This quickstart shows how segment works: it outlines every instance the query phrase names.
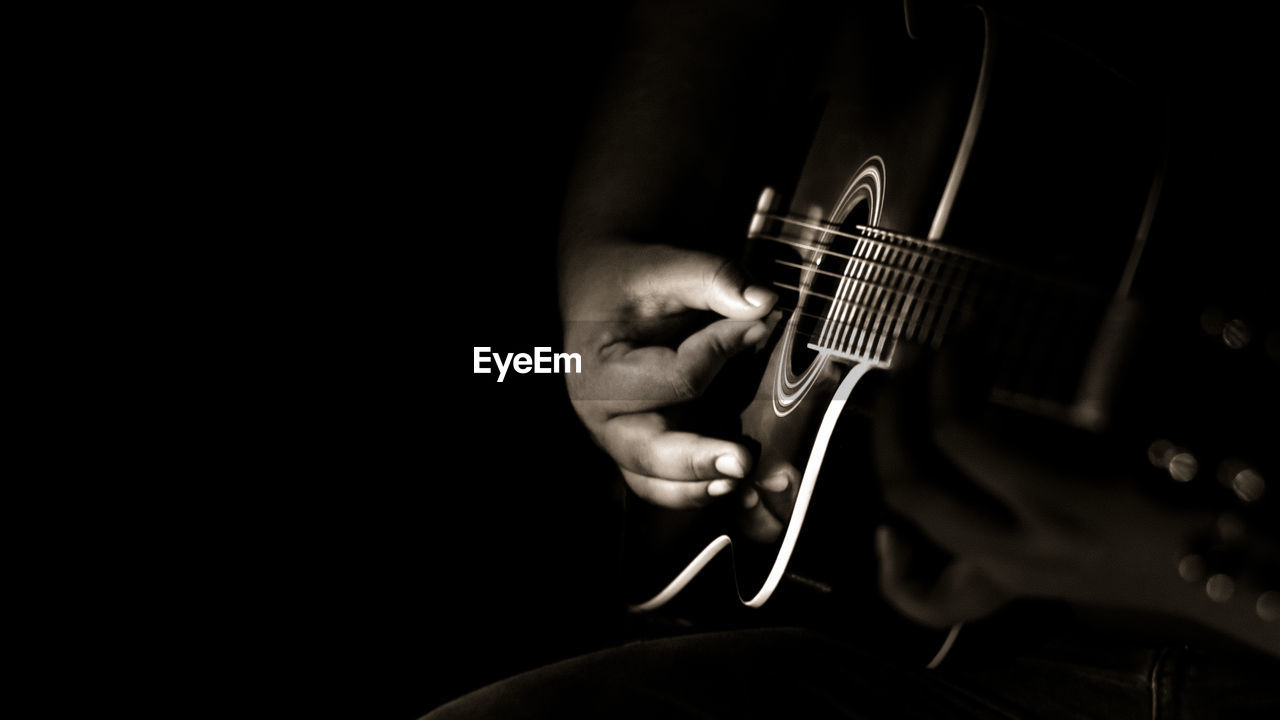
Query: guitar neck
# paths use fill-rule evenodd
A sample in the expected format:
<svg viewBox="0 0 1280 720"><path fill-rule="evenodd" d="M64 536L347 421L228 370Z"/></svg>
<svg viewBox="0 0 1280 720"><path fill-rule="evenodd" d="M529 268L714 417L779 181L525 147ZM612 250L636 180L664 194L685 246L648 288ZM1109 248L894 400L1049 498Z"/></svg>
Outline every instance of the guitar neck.
<svg viewBox="0 0 1280 720"><path fill-rule="evenodd" d="M1056 413L1074 402L1109 298L1096 290L1003 264L957 248L859 224L847 232L817 220L762 213L753 225L752 238L769 241L792 256L774 257L775 286L795 295L798 327L808 349L850 362L892 367L899 344L907 343L937 349L959 340L968 351L980 353L996 396L1020 405Z"/></svg>

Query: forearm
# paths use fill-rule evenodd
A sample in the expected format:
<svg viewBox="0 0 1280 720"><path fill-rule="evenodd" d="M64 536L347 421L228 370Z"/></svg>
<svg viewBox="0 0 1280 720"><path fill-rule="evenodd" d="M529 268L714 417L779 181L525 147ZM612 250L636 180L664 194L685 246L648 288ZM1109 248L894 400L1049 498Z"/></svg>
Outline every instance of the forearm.
<svg viewBox="0 0 1280 720"><path fill-rule="evenodd" d="M796 92L797 77L774 83L781 63L793 67L796 48L803 44L797 29L806 26L813 9L769 0L765 2L642 2L635 8L628 33L579 150L564 209L560 251L562 288L575 288L582 273L593 271L601 260L597 247L624 242L658 242L724 253L741 239L746 222L729 208L752 201L742 170L753 162L752 157L777 142L765 130L782 93Z"/></svg>
<svg viewBox="0 0 1280 720"><path fill-rule="evenodd" d="M649 2L638 3L628 25L628 32L584 138L565 207L565 241L571 246L586 239L613 234L643 232L662 225L662 219L679 212L719 184L740 120L749 105L747 87L763 53L753 54L752 49L764 45L769 8L754 7L763 4Z"/></svg>

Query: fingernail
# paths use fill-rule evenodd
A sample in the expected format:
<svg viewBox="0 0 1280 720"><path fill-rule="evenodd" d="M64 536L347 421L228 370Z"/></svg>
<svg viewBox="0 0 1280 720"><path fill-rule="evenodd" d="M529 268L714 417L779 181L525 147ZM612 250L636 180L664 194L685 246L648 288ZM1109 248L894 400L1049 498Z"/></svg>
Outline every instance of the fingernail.
<svg viewBox="0 0 1280 720"><path fill-rule="evenodd" d="M781 492L786 490L790 484L788 476L783 473L777 473L769 476L759 483L763 489L773 492Z"/></svg>
<svg viewBox="0 0 1280 720"><path fill-rule="evenodd" d="M773 304L778 298L777 294L770 290L761 286L753 285L744 290L743 295L744 299L753 306L760 307Z"/></svg>
<svg viewBox="0 0 1280 720"><path fill-rule="evenodd" d="M710 482L707 487L707 494L714 497L724 495L728 493L733 489L733 485L732 481L720 479Z"/></svg>
<svg viewBox="0 0 1280 720"><path fill-rule="evenodd" d="M742 336L742 340L745 345L754 345L764 338L769 328L763 323L756 323Z"/></svg>
<svg viewBox="0 0 1280 720"><path fill-rule="evenodd" d="M759 495L753 488L748 488L742 495L742 504L745 509L750 509L756 506L759 502Z"/></svg>
<svg viewBox="0 0 1280 720"><path fill-rule="evenodd" d="M746 472L738 458L732 455L722 455L716 459L715 464L716 470L731 477L737 478L741 478L745 476Z"/></svg>

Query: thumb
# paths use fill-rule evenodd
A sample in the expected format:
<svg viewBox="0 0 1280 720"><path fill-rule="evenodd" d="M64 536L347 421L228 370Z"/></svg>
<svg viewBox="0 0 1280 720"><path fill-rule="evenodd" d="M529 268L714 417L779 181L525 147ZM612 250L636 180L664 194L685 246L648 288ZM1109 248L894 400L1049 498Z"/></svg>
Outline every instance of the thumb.
<svg viewBox="0 0 1280 720"><path fill-rule="evenodd" d="M655 295L672 298L687 308L697 310L710 310L732 319L749 320L763 318L772 308L779 295L764 286L751 284L744 272L731 260L710 253L670 248L659 261L659 271L650 274L647 289Z"/></svg>

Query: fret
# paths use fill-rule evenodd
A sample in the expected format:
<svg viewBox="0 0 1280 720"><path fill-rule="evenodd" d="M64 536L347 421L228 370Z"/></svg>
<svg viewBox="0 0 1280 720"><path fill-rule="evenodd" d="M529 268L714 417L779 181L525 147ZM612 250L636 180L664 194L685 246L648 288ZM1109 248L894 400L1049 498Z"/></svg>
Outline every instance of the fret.
<svg viewBox="0 0 1280 720"><path fill-rule="evenodd" d="M828 350L853 359L887 363L899 339L940 342L952 313L965 295L964 279L968 276L960 268L969 264L965 257L958 263L937 249L909 250L898 246L901 237L872 230L871 237L858 238L850 254L826 253L847 260L841 273L779 261L783 265L811 269L819 274L839 278L839 283L815 343L811 347ZM828 297L810 290L809 295Z"/></svg>
<svg viewBox="0 0 1280 720"><path fill-rule="evenodd" d="M812 245L793 240L780 236L760 233L750 237L788 246L803 251L815 251L823 259L834 258L858 260L866 258L832 250L816 248ZM860 244L885 246L889 241L858 237ZM967 259L967 255L957 255L952 248L939 248L932 251L936 254L940 253L950 256ZM929 256L919 251L913 251L909 254L916 257L925 258Z"/></svg>
<svg viewBox="0 0 1280 720"><path fill-rule="evenodd" d="M965 283L969 269L970 264L966 259L956 272L960 275L953 287L944 292L944 296L950 298L946 301L937 325L934 330L934 336L931 345L936 349L941 346L947 325L951 316L963 293L961 289Z"/></svg>
<svg viewBox="0 0 1280 720"><path fill-rule="evenodd" d="M927 259L917 254L913 254L906 272L902 274L905 278L909 277L909 285L905 288L903 303L899 311L898 323L894 331L894 339L896 340L902 337L907 323L907 317L909 312L915 313L920 304L918 293L920 282L920 276L915 273Z"/></svg>
<svg viewBox="0 0 1280 720"><path fill-rule="evenodd" d="M877 228L858 226L860 231L876 238L879 243L896 247L902 252L922 256L929 256L937 251L937 246L928 241L923 241L909 236L891 232ZM948 249L948 254L958 259L967 257L967 253L958 249ZM905 246L909 244L921 245L920 249L913 249Z"/></svg>
<svg viewBox="0 0 1280 720"><path fill-rule="evenodd" d="M854 286L851 290L855 302L848 310L844 316L844 323L838 336L832 344L834 348L842 348L862 312L861 299L865 286L861 281L863 275L868 272L870 266L860 257L860 253L867 251L868 245L865 241L861 241L855 249L856 264Z"/></svg>
<svg viewBox="0 0 1280 720"><path fill-rule="evenodd" d="M859 302L861 306L849 337L843 345L843 350L848 354L859 356L856 348L860 348L862 341L865 336L872 311L872 301L870 289L874 286L870 283L862 283L859 289ZM866 277L873 283L878 282L878 277L883 267L880 263L884 248L880 245L873 245L871 249L871 256L865 270Z"/></svg>
<svg viewBox="0 0 1280 720"><path fill-rule="evenodd" d="M845 351L852 355L859 355L857 349L867 332L867 323L874 308L873 299L884 267L881 263L881 257L884 253L884 248L869 241L863 248L863 252L870 252L870 257L863 260L863 276L859 282L858 295L859 306L858 317L849 329L849 337L845 338Z"/></svg>
<svg viewBox="0 0 1280 720"><path fill-rule="evenodd" d="M862 264L858 257L858 251L866 245L865 240L860 240L855 246L853 255L846 265L846 283L845 292L851 296L841 308L838 318L839 324L827 342L828 345L833 346L837 344L836 338L846 335L849 328L847 322L851 312L855 312L853 302L857 302L852 296L857 288L858 283L856 279L852 277L860 274L862 270Z"/></svg>
<svg viewBox="0 0 1280 720"><path fill-rule="evenodd" d="M819 344L825 344L839 330L839 316L844 306L846 289L850 282L850 266L852 259L846 261L845 266L839 276L840 280L838 284L831 304L828 309L828 320L825 324L822 335L819 340ZM817 260L815 267L820 266L822 262L832 256L824 255Z"/></svg>
<svg viewBox="0 0 1280 720"><path fill-rule="evenodd" d="M861 282L864 279L870 281L876 266L871 262L863 262L860 266L860 273L863 277L859 279L858 286L856 291L857 307L852 314L849 323L836 346L839 351L849 355L856 355L853 347L862 330L862 324L867 312L867 308L865 303L867 290L870 286L869 282ZM866 249L869 254L866 261L874 261L879 250L876 246L871 246Z"/></svg>
<svg viewBox="0 0 1280 720"><path fill-rule="evenodd" d="M873 334L873 330L878 314L877 308L883 293L883 277L892 252L892 248L880 247L878 261L885 263L876 265L873 270L873 279L876 284L868 288L867 295L867 309L864 315L859 336L852 352L860 357L867 357L867 349Z"/></svg>
<svg viewBox="0 0 1280 720"><path fill-rule="evenodd" d="M909 269L913 267L918 258L917 254L911 254L906 261L906 267L895 272L896 284L893 296L889 305L889 321L881 335L880 341L875 350L876 357L887 362L891 356L899 338L902 324L902 315L911 296L907 288L909 283L908 276Z"/></svg>
<svg viewBox="0 0 1280 720"><path fill-rule="evenodd" d="M831 301L825 312L795 310L808 318L816 341L807 343L808 348L861 363L890 368L900 341L938 348L955 333L957 324L973 331L974 350L988 355L987 365L996 374L995 387L1012 395L1047 399L1066 407L1070 402L1092 338L1091 332L1106 298L1096 290L1049 276L1016 268L947 246L869 228L859 228L859 233L841 232L823 227L825 234L802 247L813 252L804 262L775 261L803 275L796 287L775 283L819 303L819 297ZM760 236L764 239L790 245L789 239ZM970 318L979 321L970 328Z"/></svg>
<svg viewBox="0 0 1280 720"><path fill-rule="evenodd" d="M839 279L846 278L846 274L823 269L809 265L802 264L779 259L774 259L774 263L781 266L795 269L800 271L802 276L804 272L812 272L818 275ZM909 282L914 284L919 282L920 280L916 273L904 269L894 270L896 275L902 276ZM865 278L861 281L869 285L876 285L869 280ZM890 286L880 283L881 288Z"/></svg>
<svg viewBox="0 0 1280 720"><path fill-rule="evenodd" d="M878 359L883 348L885 339L887 335L886 318L889 311L897 294L895 290L883 290L882 295L873 330L872 343L868 343L865 353L874 359ZM884 274L892 278L896 272L895 265L903 255L899 248L890 248L889 253L889 265Z"/></svg>
<svg viewBox="0 0 1280 720"><path fill-rule="evenodd" d="M862 321L868 311L867 296L874 280L873 276L877 268L875 261L881 249L864 240L854 252L859 257L855 283L856 287L851 290L855 303L848 315L848 321L841 334L837 347L847 348L852 345L854 338L860 330Z"/></svg>
<svg viewBox="0 0 1280 720"><path fill-rule="evenodd" d="M872 316L868 320L868 331L862 351L862 355L874 358L873 346L877 343L881 336L887 301L892 298L894 291L892 287L895 264L900 256L898 248L888 247L884 250L885 264L881 269L881 283L873 302Z"/></svg>
<svg viewBox="0 0 1280 720"><path fill-rule="evenodd" d="M918 299L912 311L905 336L909 341L913 341L917 338L919 325L925 306L929 304L927 296L933 281L922 274L918 279L920 284L925 286L923 292L917 288L915 294ZM928 277L936 276L938 264L936 258L926 256L921 259L921 271L929 273Z"/></svg>
<svg viewBox="0 0 1280 720"><path fill-rule="evenodd" d="M938 302L938 296L945 292L941 283L948 280L954 270L954 265L939 261L935 263L930 283L926 290L926 298L934 300L925 312L917 329L917 335L911 339L918 341L925 341L932 329L932 321L937 314Z"/></svg>

